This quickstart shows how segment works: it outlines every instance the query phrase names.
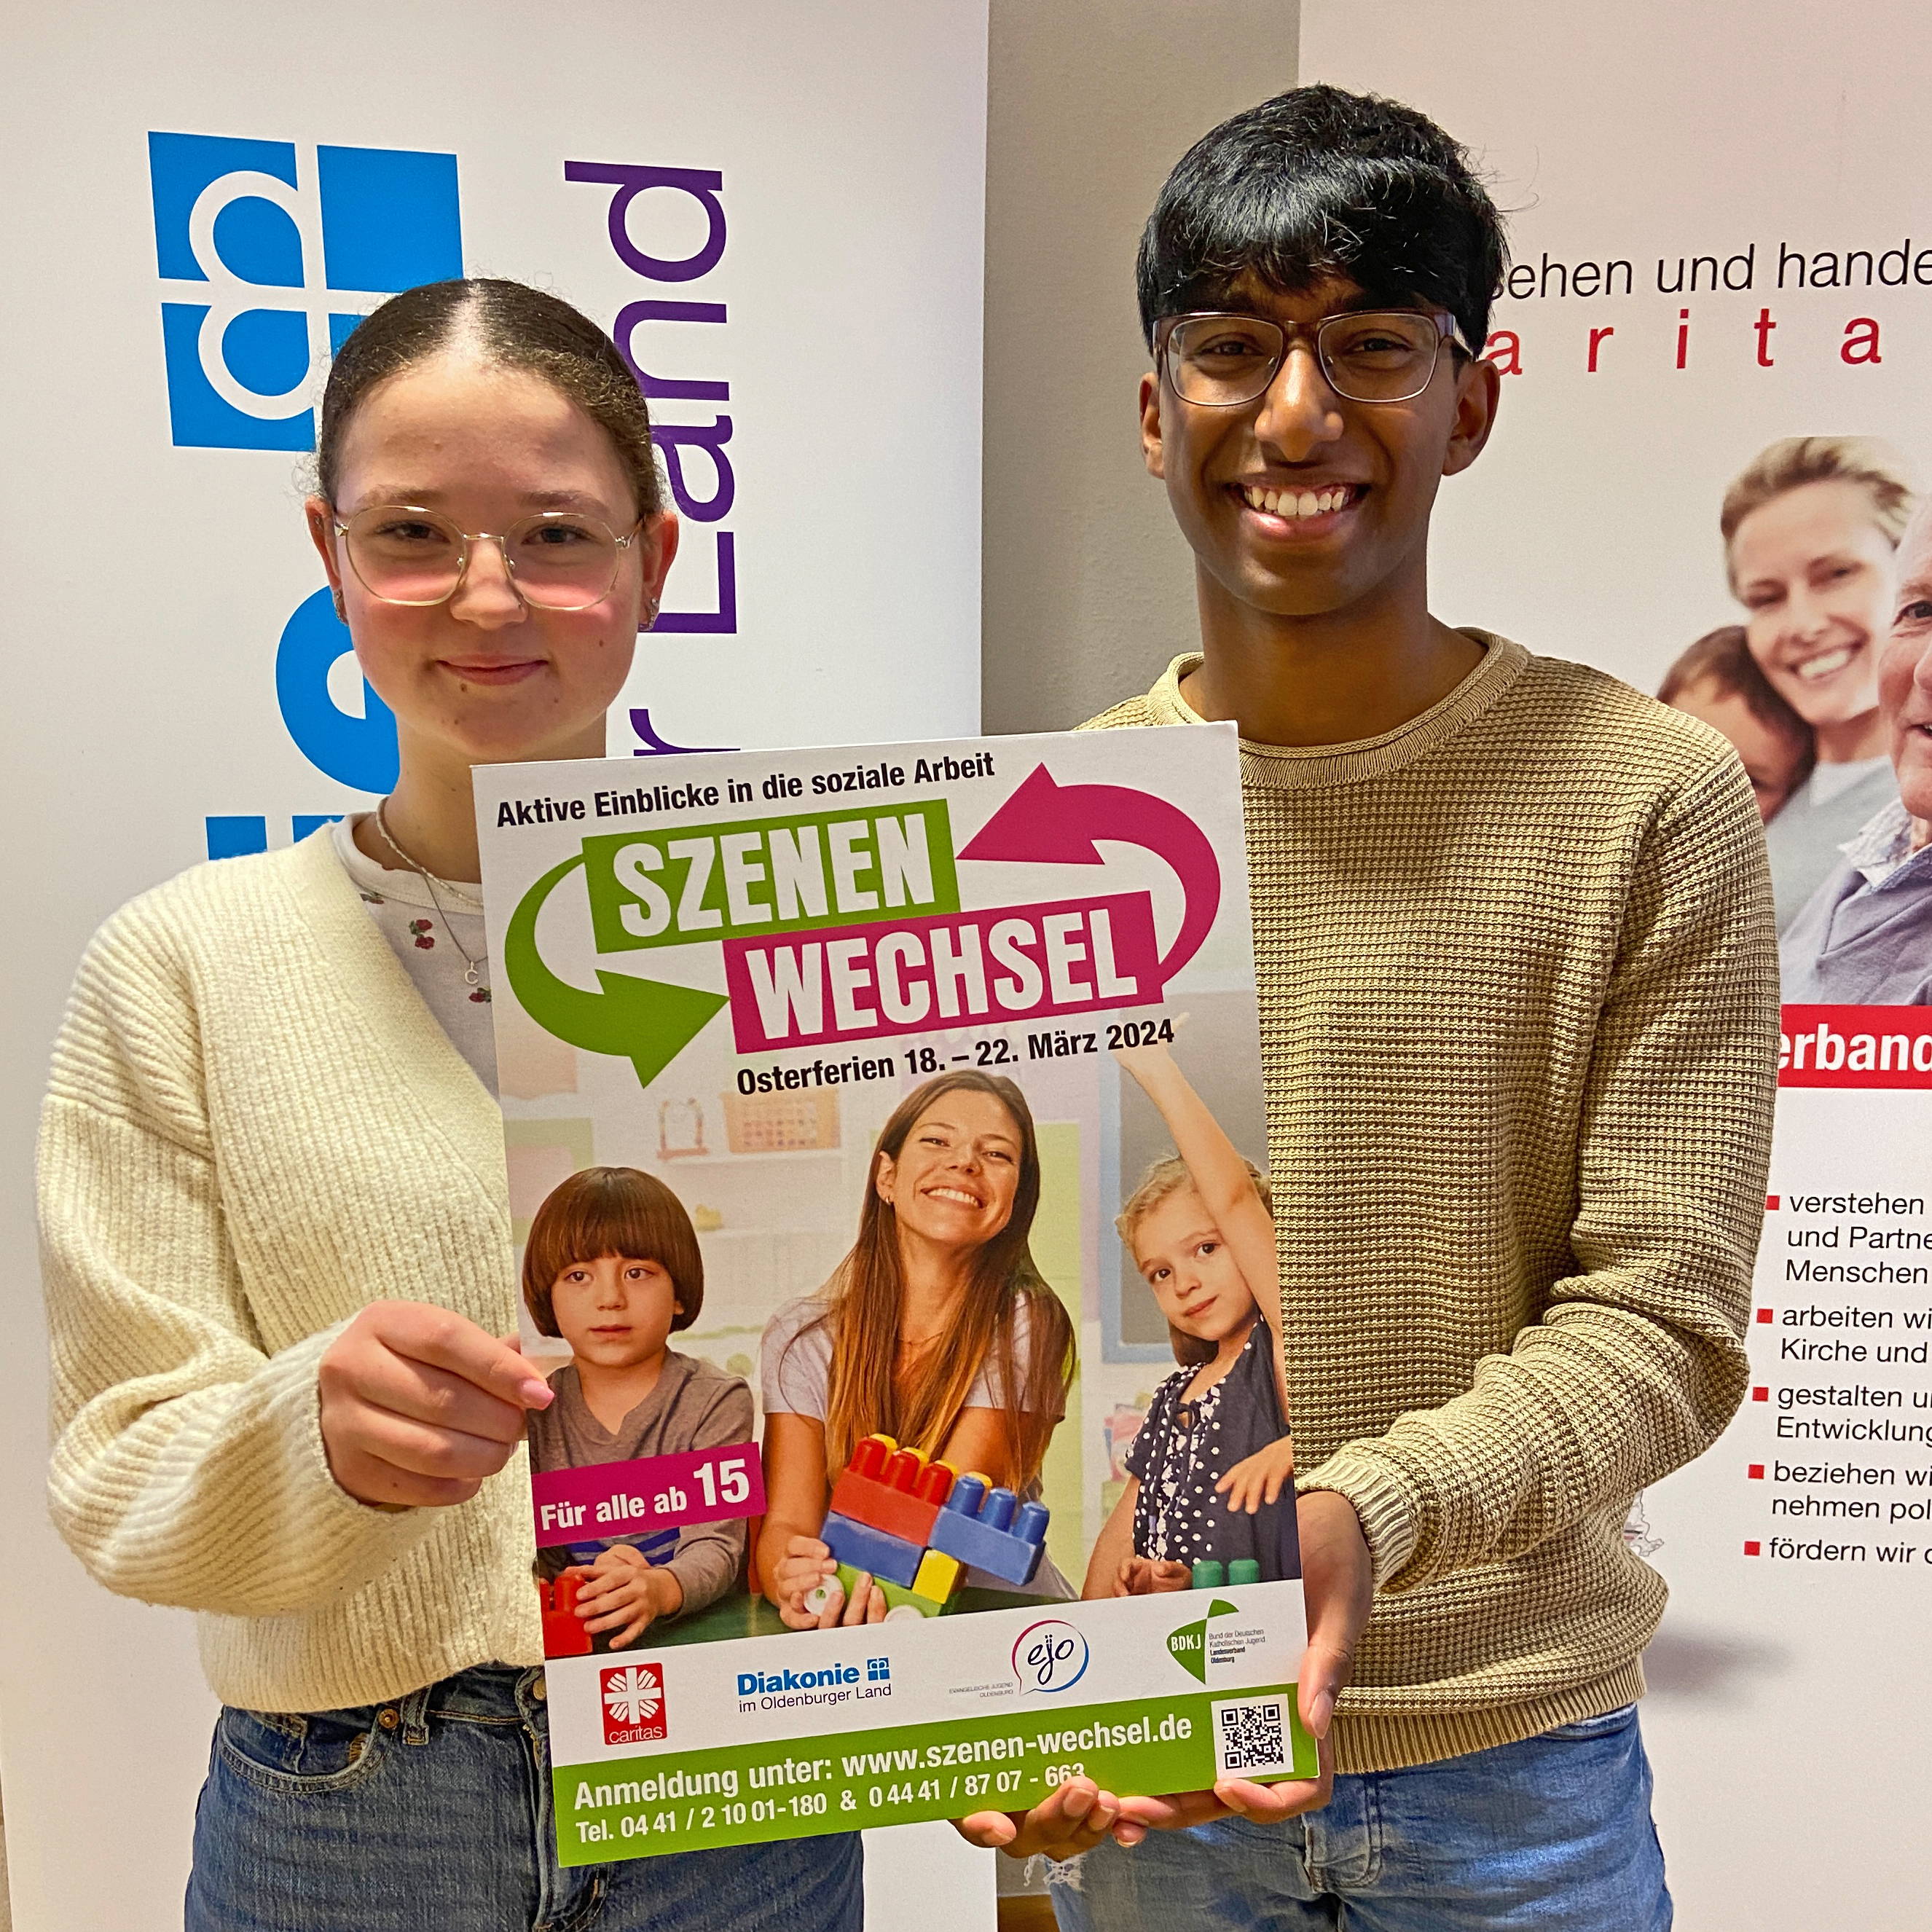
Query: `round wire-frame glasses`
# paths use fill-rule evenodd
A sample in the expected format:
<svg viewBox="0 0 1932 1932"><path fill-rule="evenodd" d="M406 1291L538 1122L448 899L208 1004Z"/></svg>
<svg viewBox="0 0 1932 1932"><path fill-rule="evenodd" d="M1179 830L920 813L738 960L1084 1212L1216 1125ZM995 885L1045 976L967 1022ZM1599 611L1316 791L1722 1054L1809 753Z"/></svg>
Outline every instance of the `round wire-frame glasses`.
<svg viewBox="0 0 1932 1932"><path fill-rule="evenodd" d="M1196 312L1165 317L1156 330L1156 364L1175 394L1186 402L1210 407L1237 407L1257 400L1272 383L1295 337L1309 338L1322 375L1335 394L1346 400L1372 404L1409 400L1429 387L1444 342L1465 355L1471 354L1454 316L1447 310L1376 310L1336 313L1311 324L1287 323L1251 313Z"/></svg>
<svg viewBox="0 0 1932 1932"><path fill-rule="evenodd" d="M496 544L512 588L526 606L559 612L586 610L603 601L614 586L624 553L635 542L642 520L620 536L596 516L575 511L545 511L520 520L502 532L466 532L442 514L416 505L390 504L370 506L332 524L358 582L376 601L413 608L431 608L449 601L465 580L473 545L488 542Z"/></svg>

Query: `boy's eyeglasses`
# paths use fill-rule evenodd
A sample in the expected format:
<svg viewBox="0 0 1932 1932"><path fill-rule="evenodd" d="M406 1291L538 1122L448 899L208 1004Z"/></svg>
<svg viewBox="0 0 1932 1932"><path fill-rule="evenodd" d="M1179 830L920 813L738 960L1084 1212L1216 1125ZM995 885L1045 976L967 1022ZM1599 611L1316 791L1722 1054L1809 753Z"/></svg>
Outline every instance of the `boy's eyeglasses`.
<svg viewBox="0 0 1932 1932"><path fill-rule="evenodd" d="M333 524L356 579L380 602L428 608L448 602L464 581L473 545L487 541L497 544L513 588L526 606L558 612L586 610L603 601L614 586L623 552L634 542L640 524L619 536L598 518L574 512L545 512L524 518L502 533L466 533L437 512L412 506L388 505L369 507Z"/></svg>
<svg viewBox="0 0 1932 1932"><path fill-rule="evenodd" d="M1156 363L1177 396L1191 404L1218 408L1250 404L1264 393L1280 370L1294 337L1310 336L1322 374L1337 396L1370 404L1412 399L1427 388L1444 341L1469 354L1454 318L1448 312L1394 310L1334 314L1313 325L1288 324L1250 314L1194 313L1166 318L1156 330Z"/></svg>

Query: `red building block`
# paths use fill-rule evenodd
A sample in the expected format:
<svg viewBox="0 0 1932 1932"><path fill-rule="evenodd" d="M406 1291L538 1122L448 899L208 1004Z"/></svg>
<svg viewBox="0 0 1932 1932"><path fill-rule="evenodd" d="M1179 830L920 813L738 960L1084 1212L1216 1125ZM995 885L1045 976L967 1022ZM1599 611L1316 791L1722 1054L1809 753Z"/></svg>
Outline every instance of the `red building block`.
<svg viewBox="0 0 1932 1932"><path fill-rule="evenodd" d="M586 1654L592 1652L592 1638L585 1623L574 1614L580 1584L577 1576L559 1576L554 1585L539 1580L537 1586L539 1595L543 1650L546 1658Z"/></svg>
<svg viewBox="0 0 1932 1932"><path fill-rule="evenodd" d="M897 1449L886 1437L872 1436L859 1443L834 1489L830 1504L831 1512L923 1549L929 1543L934 1520L952 1490L954 1472L944 1462L927 1462L916 1450Z"/></svg>

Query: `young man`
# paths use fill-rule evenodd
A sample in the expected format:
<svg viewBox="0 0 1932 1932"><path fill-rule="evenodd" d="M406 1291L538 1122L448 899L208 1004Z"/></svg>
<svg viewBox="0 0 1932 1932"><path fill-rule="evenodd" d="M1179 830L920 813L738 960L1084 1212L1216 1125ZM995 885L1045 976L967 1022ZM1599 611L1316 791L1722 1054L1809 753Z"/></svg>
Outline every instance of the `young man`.
<svg viewBox="0 0 1932 1932"><path fill-rule="evenodd" d="M1167 181L1142 242L1138 292L1154 366L1140 386L1144 450L1195 553L1202 646L1098 728L1236 720L1241 736L1288 1367L1312 1633L1299 1695L1328 1762L1321 1783L1124 1802L1076 1784L1024 1819L968 1821L982 1842L1087 1856L1054 1868L1062 1925L1105 1929L1369 1925L1393 1932L1497 1926L1653 1932L1671 1919L1633 1706L1666 1591L1620 1536L1634 1494L1703 1450L1731 1418L1746 1382L1742 1336L1768 1149L1777 1042L1775 945L1760 815L1736 755L1714 732L1599 674L1430 614L1425 556L1435 491L1480 454L1497 410L1498 375L1479 356L1504 259L1498 216L1456 145L1423 116L1391 103L1311 86L1236 116L1199 142Z"/></svg>

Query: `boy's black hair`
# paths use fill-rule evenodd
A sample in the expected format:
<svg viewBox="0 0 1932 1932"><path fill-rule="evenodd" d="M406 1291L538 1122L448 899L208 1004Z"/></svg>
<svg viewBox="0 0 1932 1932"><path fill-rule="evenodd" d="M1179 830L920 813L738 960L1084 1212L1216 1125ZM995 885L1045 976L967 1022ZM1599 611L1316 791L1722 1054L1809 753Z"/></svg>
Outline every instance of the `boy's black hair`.
<svg viewBox="0 0 1932 1932"><path fill-rule="evenodd" d="M1470 348L1479 354L1486 343L1490 310L1508 263L1502 218L1462 147L1422 113L1392 100L1316 84L1291 90L1234 116L1208 133L1182 158L1164 184L1142 238L1136 270L1141 322L1149 346L1163 316L1221 306L1249 274L1280 292L1298 294L1330 276L1348 278L1378 300L1435 302L1453 313Z"/></svg>

